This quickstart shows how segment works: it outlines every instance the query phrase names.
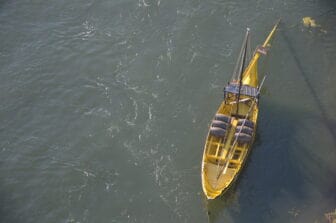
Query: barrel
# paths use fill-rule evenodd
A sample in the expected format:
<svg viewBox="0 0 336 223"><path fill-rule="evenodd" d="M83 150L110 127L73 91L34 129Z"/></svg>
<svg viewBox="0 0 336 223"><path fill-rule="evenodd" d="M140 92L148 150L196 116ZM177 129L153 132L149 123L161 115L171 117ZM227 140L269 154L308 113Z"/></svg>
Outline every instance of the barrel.
<svg viewBox="0 0 336 223"><path fill-rule="evenodd" d="M253 129L247 126L237 126L236 131L236 133L244 133L251 136L253 135Z"/></svg>
<svg viewBox="0 0 336 223"><path fill-rule="evenodd" d="M251 127L249 128L254 128L254 122L250 120L246 119L247 120L244 119L239 119L237 125L238 126L242 126L244 122L244 126ZM245 122L243 121L245 120Z"/></svg>
<svg viewBox="0 0 336 223"><path fill-rule="evenodd" d="M231 117L223 114L217 113L215 116L215 120L219 120L225 122L226 123L230 123L231 121Z"/></svg>
<svg viewBox="0 0 336 223"><path fill-rule="evenodd" d="M252 141L252 137L251 136L244 133L239 133L241 134L235 133L235 137L237 138L237 142L240 143L248 143Z"/></svg>
<svg viewBox="0 0 336 223"><path fill-rule="evenodd" d="M217 127L225 130L226 128L227 130L227 126L228 124L222 121L218 120L213 120L211 126L213 127Z"/></svg>
<svg viewBox="0 0 336 223"><path fill-rule="evenodd" d="M220 138L225 136L226 130L221 128L215 127L210 127L210 135L217 137L218 137Z"/></svg>

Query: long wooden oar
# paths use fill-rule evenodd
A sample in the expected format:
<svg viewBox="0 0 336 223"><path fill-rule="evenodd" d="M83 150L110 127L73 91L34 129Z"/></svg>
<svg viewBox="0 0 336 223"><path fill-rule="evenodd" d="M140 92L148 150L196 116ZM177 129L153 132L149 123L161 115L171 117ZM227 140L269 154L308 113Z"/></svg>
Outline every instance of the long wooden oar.
<svg viewBox="0 0 336 223"><path fill-rule="evenodd" d="M237 142L238 138L238 136L241 132L243 128L239 128L241 129L240 130L235 138L235 140L231 147L230 147L228 151L228 155L224 162L225 166L219 173L217 176L217 180L218 180L220 176L224 173L225 174L229 164L229 161L232 159L233 155L234 148ZM253 100L251 105L246 115L242 124L242 127L244 126L247 119L248 118L251 111L254 106L254 104L258 101L257 97L256 100ZM259 88L258 89L257 96L259 95L264 82L267 76L266 74L265 76L264 76Z"/></svg>

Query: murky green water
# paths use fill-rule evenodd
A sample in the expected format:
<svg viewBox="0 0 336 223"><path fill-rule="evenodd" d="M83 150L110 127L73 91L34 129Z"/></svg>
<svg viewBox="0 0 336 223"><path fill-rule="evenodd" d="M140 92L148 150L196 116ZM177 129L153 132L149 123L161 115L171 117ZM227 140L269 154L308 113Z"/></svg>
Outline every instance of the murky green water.
<svg viewBox="0 0 336 223"><path fill-rule="evenodd" d="M51 1L0 1L0 100L0 200L0 222L243 222L325 222L324 213L336 209L336 68L336 14L334 1L286 1L225 1L221 0L199 1L162 1L158 0L120 1ZM254 46L262 42L279 16L284 20L273 42L271 53L260 66L261 74L268 73L261 101L257 140L247 164L238 181L228 193L214 201L206 201L201 188L200 170L204 142L209 122L221 100L223 85L230 79L246 26L251 28ZM320 27L306 29L300 22L305 15L315 18Z"/></svg>

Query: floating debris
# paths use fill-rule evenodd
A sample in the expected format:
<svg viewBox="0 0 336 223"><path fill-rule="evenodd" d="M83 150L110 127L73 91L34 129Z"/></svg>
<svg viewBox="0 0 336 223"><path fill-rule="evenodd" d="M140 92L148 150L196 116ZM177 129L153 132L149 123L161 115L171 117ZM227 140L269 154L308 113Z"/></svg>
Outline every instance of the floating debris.
<svg viewBox="0 0 336 223"><path fill-rule="evenodd" d="M319 27L319 25L317 25L315 20L313 18L309 17L304 17L302 20L304 26L307 27L313 27L311 28Z"/></svg>
<svg viewBox="0 0 336 223"><path fill-rule="evenodd" d="M325 30L323 29L322 29L320 29L321 32L325 34L329 33Z"/></svg>
<svg viewBox="0 0 336 223"><path fill-rule="evenodd" d="M302 22L304 27L311 28L319 28L318 30L322 33L327 34L328 32L326 30L322 28L320 24L317 24L315 20L311 17L304 17L303 19L302 17Z"/></svg>
<svg viewBox="0 0 336 223"><path fill-rule="evenodd" d="M287 212L289 213L289 214L295 217L296 217L300 214L300 210L296 209L297 208L293 208Z"/></svg>
<svg viewBox="0 0 336 223"><path fill-rule="evenodd" d="M329 223L336 223L336 208L334 212L326 213L325 216Z"/></svg>

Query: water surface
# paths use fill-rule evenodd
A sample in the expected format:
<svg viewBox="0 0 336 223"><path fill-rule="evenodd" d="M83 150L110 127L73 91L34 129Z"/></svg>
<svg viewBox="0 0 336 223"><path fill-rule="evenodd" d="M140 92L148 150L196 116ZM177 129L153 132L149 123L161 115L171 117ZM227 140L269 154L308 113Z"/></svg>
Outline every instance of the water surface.
<svg viewBox="0 0 336 223"><path fill-rule="evenodd" d="M224 222L324 222L324 214L336 208L336 105L335 96L336 20L335 3L331 1L274 1L259 0L253 1L192 0L180 1L140 0L106 1L32 1L0 1L0 100L0 166L0 222ZM260 74L268 74L262 94L257 140L247 164L238 181L228 193L214 201L206 201L201 188L200 170L203 146L209 123L222 98L222 88L231 77L246 27L251 27L253 46L261 43L279 17L284 20L274 40L270 54L260 64ZM300 24L304 15L315 18L320 27L308 28Z"/></svg>

